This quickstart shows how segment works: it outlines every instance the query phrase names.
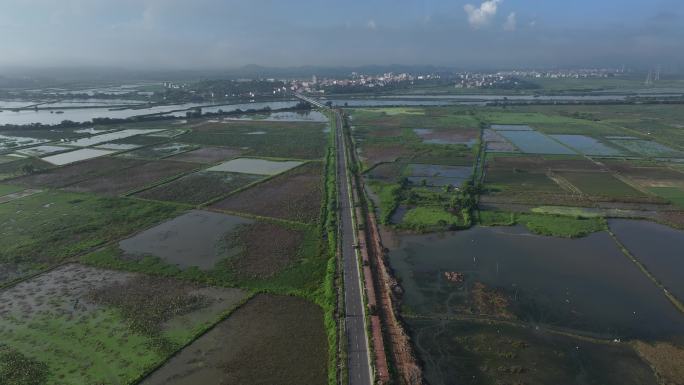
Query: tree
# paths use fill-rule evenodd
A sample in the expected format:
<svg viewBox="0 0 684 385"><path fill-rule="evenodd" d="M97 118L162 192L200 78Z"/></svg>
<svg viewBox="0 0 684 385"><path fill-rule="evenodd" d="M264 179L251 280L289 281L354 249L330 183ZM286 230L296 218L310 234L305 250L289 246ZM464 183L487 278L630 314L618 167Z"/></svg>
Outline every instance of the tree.
<svg viewBox="0 0 684 385"><path fill-rule="evenodd" d="M35 167L33 164L27 163L29 164L24 164L21 169L22 173L26 175L29 175L34 173L35 171Z"/></svg>

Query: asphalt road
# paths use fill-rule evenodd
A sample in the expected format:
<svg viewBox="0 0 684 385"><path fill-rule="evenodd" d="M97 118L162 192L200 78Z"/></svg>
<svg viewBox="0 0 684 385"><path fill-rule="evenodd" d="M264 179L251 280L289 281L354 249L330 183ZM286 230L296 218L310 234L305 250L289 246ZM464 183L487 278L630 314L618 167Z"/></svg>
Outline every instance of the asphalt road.
<svg viewBox="0 0 684 385"><path fill-rule="evenodd" d="M345 293L345 328L347 337L348 375L350 385L372 385L372 380L367 332L365 326L364 317L365 317L360 276L360 267L354 246L355 242L354 229L352 222L353 208L350 204L348 171L346 167L347 161L344 138L342 134L343 126L340 114L336 112L337 131L336 129L337 172L338 194L340 225ZM311 98L300 95L295 96L320 108L326 108L323 104Z"/></svg>
<svg viewBox="0 0 684 385"><path fill-rule="evenodd" d="M345 288L345 321L347 340L348 366L349 374L349 385L372 385L372 380L368 347L368 340L364 320L364 309L359 269L359 262L354 247L355 240L352 222L352 208L350 204L346 163L347 161L342 133L342 121L337 113L337 152L338 166L337 174L339 198L342 251Z"/></svg>

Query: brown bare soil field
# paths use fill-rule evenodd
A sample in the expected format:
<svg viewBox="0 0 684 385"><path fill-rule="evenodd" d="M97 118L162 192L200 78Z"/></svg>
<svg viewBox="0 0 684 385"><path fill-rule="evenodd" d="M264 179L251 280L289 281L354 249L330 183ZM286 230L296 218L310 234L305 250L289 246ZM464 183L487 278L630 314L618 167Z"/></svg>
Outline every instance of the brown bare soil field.
<svg viewBox="0 0 684 385"><path fill-rule="evenodd" d="M99 193L111 196L119 195L145 186L151 184L156 181L191 171L198 166L191 163L184 162L164 161L152 161L129 169L124 172L115 172L94 178L69 186L66 190L77 192L86 192Z"/></svg>
<svg viewBox="0 0 684 385"><path fill-rule="evenodd" d="M401 176L402 169L406 165L402 163L393 162L391 163L386 163L378 165L366 173L367 177L370 179L383 181L390 182L398 180Z"/></svg>
<svg viewBox="0 0 684 385"><path fill-rule="evenodd" d="M140 160L128 159L112 157L102 157L86 161L80 162L19 178L15 179L10 183L32 187L60 188L92 178L103 175L140 166L146 163Z"/></svg>
<svg viewBox="0 0 684 385"><path fill-rule="evenodd" d="M232 269L239 278L244 279L267 278L273 276L288 266L297 258L299 249L304 238L304 232L266 222L256 222L252 224L243 225L235 232L228 235L228 244L242 249L241 253L230 259L229 263ZM269 241L263 241L266 236Z"/></svg>
<svg viewBox="0 0 684 385"><path fill-rule="evenodd" d="M176 155L167 159L172 160L197 163L212 164L235 157L241 154L243 151L238 148L220 147L203 147L198 149Z"/></svg>
<svg viewBox="0 0 684 385"><path fill-rule="evenodd" d="M538 157L496 157L495 159L488 161L488 168L505 169L516 169L542 172L546 170L562 170L585 171L598 171L601 167L586 159L557 159Z"/></svg>
<svg viewBox="0 0 684 385"><path fill-rule="evenodd" d="M634 347L640 357L647 361L657 374L661 384L668 385L679 385L684 384L684 350L680 347L667 343L661 342L655 344L651 344L639 341L635 341Z"/></svg>
<svg viewBox="0 0 684 385"><path fill-rule="evenodd" d="M387 144L383 145L369 144L363 144L360 156L365 164L370 167L379 163L396 161L398 158L412 155L414 151L404 145L398 144Z"/></svg>
<svg viewBox="0 0 684 385"><path fill-rule="evenodd" d="M225 195L256 181L264 177L257 175L234 173L212 172L197 172L142 192L134 195L141 198L156 200L169 201L197 205Z"/></svg>
<svg viewBox="0 0 684 385"><path fill-rule="evenodd" d="M476 128L460 128L456 129L434 129L419 133L419 137L425 141L434 141L435 143L450 144L467 144L479 138L481 132Z"/></svg>
<svg viewBox="0 0 684 385"><path fill-rule="evenodd" d="M212 208L245 213L267 217L271 217L308 223L312 223L318 220L320 215L323 188L322 171L322 165L318 162L310 162L285 173L230 196L223 200L211 206Z"/></svg>
<svg viewBox="0 0 684 385"><path fill-rule="evenodd" d="M323 327L323 313L318 306L299 298L267 295L258 295L236 311L232 315L182 351L143 381L142 385L193 385L197 384L210 385L237 384L266 385L276 384L280 385L323 384L327 382L326 368L327 358L326 336Z"/></svg>

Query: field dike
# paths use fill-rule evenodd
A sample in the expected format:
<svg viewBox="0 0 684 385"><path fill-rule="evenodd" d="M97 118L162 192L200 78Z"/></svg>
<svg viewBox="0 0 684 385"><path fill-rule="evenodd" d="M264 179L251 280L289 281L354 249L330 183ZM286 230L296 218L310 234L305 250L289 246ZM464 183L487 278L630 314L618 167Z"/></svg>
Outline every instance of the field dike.
<svg viewBox="0 0 684 385"><path fill-rule="evenodd" d="M400 288L398 283L387 268L382 244L377 225L376 218L367 205L365 198L362 207L364 213L366 238L367 242L366 247L369 254L373 269L368 269L369 273L375 271L372 281L377 288L377 295L376 299L379 305L377 309L381 316L383 332L386 337L384 343L388 348L391 358L390 376L398 377L399 383L410 385L424 384L422 372L418 364L410 340L398 315L398 302L393 293ZM360 165L353 147L353 138L347 137L352 148L348 150L351 155L355 165ZM359 195L365 197L365 185L357 179L358 183L355 187L355 193L360 192Z"/></svg>
<svg viewBox="0 0 684 385"><path fill-rule="evenodd" d="M684 303L683 303L671 293L667 289L635 256L620 242L615 234L608 228L606 230L621 251L629 260L635 264L642 273L660 289L661 289L666 297L673 305L680 312L684 314Z"/></svg>

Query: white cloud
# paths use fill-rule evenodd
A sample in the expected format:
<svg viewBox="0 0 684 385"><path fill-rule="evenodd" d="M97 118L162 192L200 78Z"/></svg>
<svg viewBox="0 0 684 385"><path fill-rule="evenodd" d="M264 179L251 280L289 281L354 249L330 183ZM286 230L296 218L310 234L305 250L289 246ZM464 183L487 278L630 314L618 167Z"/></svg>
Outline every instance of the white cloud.
<svg viewBox="0 0 684 385"><path fill-rule="evenodd" d="M498 4L504 0L487 0L482 3L478 9L473 4L467 4L463 7L468 16L468 20L471 26L476 29L480 28L489 24L491 20L497 13Z"/></svg>
<svg viewBox="0 0 684 385"><path fill-rule="evenodd" d="M508 16L504 24L503 25L504 30L507 31L515 31L517 26L516 14L517 13L513 12L508 15Z"/></svg>
<svg viewBox="0 0 684 385"><path fill-rule="evenodd" d="M375 20L371 19L367 22L367 28L374 30L378 27L377 26Z"/></svg>

